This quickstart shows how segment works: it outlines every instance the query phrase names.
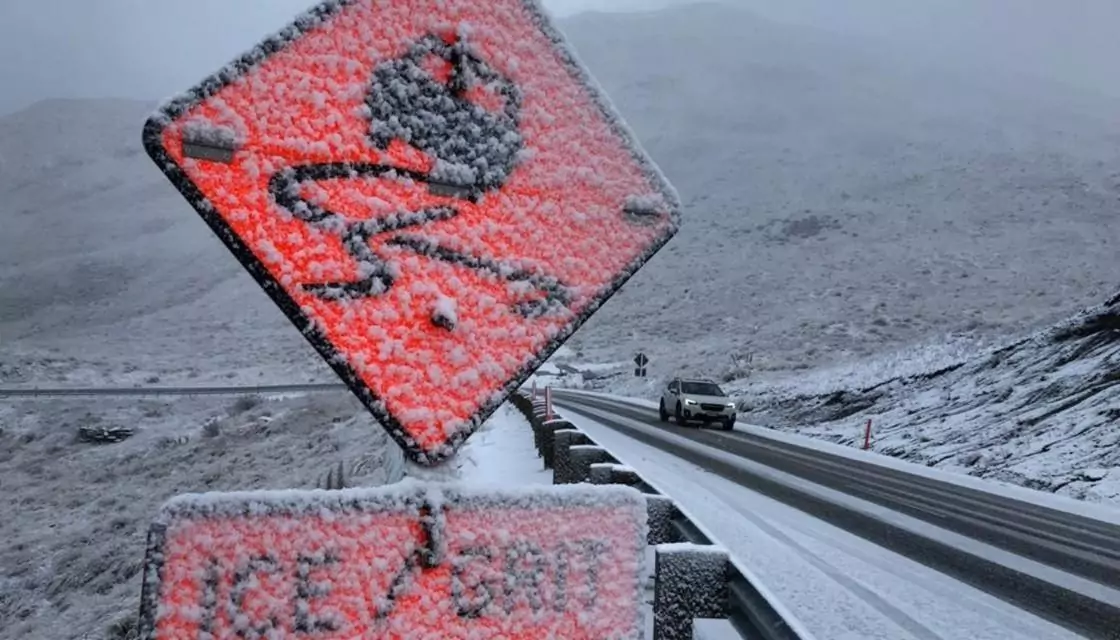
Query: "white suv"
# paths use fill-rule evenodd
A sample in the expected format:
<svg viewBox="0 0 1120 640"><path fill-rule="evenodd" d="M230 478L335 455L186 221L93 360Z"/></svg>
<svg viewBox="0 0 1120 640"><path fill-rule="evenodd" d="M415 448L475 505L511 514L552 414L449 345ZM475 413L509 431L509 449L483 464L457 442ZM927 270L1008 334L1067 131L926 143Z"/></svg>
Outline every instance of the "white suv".
<svg viewBox="0 0 1120 640"><path fill-rule="evenodd" d="M719 421L724 430L732 430L736 419L736 403L726 395L718 385L710 380L674 378L663 391L659 406L659 417L662 422L668 421L670 415L674 416L678 424L683 426L690 420L698 420L706 424Z"/></svg>

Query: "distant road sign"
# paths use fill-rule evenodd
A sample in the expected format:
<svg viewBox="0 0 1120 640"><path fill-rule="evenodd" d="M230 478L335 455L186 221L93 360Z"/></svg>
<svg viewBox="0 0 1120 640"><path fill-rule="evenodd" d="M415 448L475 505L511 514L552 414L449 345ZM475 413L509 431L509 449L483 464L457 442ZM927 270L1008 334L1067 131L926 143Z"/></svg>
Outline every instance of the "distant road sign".
<svg viewBox="0 0 1120 640"><path fill-rule="evenodd" d="M254 492L179 496L168 503L150 529L142 596L141 637L150 639L311 637L323 639L364 637L418 639L561 638L570 639L641 638L641 600L647 528L645 498L631 487L546 486L527 491L465 491L448 487L356 489L327 492Z"/></svg>
<svg viewBox="0 0 1120 640"><path fill-rule="evenodd" d="M639 352L634 358L634 362L639 368L643 368L648 364L649 360L644 353Z"/></svg>
<svg viewBox="0 0 1120 640"><path fill-rule="evenodd" d="M535 0L416 0L412 2L333 0L316 6L278 34L161 108L145 125L144 144L150 156L281 309L415 461L431 465L447 457L605 301L676 232L679 222L679 197L630 134Z"/></svg>

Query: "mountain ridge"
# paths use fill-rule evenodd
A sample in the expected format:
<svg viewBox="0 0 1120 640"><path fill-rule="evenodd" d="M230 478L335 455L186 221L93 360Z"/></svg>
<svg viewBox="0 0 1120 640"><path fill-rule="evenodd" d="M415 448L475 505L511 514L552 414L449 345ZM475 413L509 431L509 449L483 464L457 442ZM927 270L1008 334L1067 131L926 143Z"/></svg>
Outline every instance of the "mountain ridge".
<svg viewBox="0 0 1120 640"><path fill-rule="evenodd" d="M886 60L874 43L771 22L715 2L640 13L580 15L559 22L577 52L686 201L683 231L571 339L570 346L596 361L613 361L635 349L647 349L656 375L721 366L730 351L754 351L760 369L788 370L838 362L957 332L989 337L1041 326L1112 288L1111 248L1120 238L1110 221L1120 197L1120 125L1101 119L1117 101L1039 97L1031 103L1007 87L984 92L976 88L1010 82L941 71L920 77L904 60ZM196 368L264 371L276 362L276 375L331 377L327 369L139 149L139 129L155 101L90 100L52 100L0 119L0 208L10 231L0 241L0 349L98 352L98 359L147 361L165 375L180 365L150 360L149 350L169 351L183 340L195 345Z"/></svg>

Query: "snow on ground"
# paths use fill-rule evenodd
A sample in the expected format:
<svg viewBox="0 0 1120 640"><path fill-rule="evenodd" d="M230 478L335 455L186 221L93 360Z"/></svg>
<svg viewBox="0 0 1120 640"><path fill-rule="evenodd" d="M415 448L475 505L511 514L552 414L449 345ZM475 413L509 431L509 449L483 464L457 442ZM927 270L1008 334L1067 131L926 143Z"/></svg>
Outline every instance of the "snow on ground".
<svg viewBox="0 0 1120 640"><path fill-rule="evenodd" d="M523 415L507 402L465 443L465 451L459 457L469 461L462 477L466 482L507 487L543 484L552 485L552 471L545 469L533 443L532 429Z"/></svg>
<svg viewBox="0 0 1120 640"><path fill-rule="evenodd" d="M791 611L821 640L942 640L1073 639L1079 636L897 554L882 549L833 526L743 488L676 457L634 440L579 414L566 410L562 415L676 501Z"/></svg>
<svg viewBox="0 0 1120 640"><path fill-rule="evenodd" d="M983 478L992 478L1090 501L1120 504L1120 387L1120 296L1045 331L950 362L946 360L920 374L911 369L889 377L859 373L832 377L828 373L778 385L754 384L743 388L744 417L753 422L860 447L865 420L872 420L872 449L885 455Z"/></svg>
<svg viewBox="0 0 1120 640"><path fill-rule="evenodd" d="M523 416L510 403L505 403L471 436L456 455L444 464L431 469L412 464L407 465L406 474L414 478L447 481L460 481L476 484L512 487L542 484L551 485L553 472L545 470L534 446L531 428Z"/></svg>
<svg viewBox="0 0 1120 640"><path fill-rule="evenodd" d="M0 640L123 639L139 608L140 576L147 526L163 501L181 492L293 488L314 489L341 463L348 486L375 486L400 480L405 463L399 450L352 396L343 392L269 400L251 396L236 398L178 398L162 400L13 400L0 404L0 514L0 597ZM83 425L128 425L136 428L136 436L116 444L90 444L76 440L76 430Z"/></svg>

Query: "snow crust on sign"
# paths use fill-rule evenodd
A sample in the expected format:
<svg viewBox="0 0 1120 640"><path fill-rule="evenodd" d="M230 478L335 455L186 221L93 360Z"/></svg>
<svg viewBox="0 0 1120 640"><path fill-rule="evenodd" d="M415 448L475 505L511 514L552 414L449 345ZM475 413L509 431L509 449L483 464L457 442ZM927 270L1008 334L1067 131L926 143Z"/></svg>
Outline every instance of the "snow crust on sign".
<svg viewBox="0 0 1120 640"><path fill-rule="evenodd" d="M221 72L214 83L171 99L149 123L146 142L150 153L225 242L405 448L419 461L441 460L482 422L546 357L677 230L679 198L537 4L528 0L501 0L489 3L425 0L389 4L358 0L322 4ZM212 138L237 142L229 163L186 157L181 139L210 127Z"/></svg>
<svg viewBox="0 0 1120 640"><path fill-rule="evenodd" d="M392 506L403 510L416 501L422 487L417 481L406 477L396 483L384 487L370 488L360 487L337 490L305 489L238 491L222 491L180 494L166 501L156 520L158 524L169 524L175 520L185 518L249 516L254 517L309 512L313 510L342 511L349 509L387 508Z"/></svg>
<svg viewBox="0 0 1120 640"><path fill-rule="evenodd" d="M180 494L168 499L161 509L157 523L166 524L178 519L192 518L312 513L324 510L334 512L391 508L403 510L424 500L446 503L474 502L515 505L522 508L540 508L553 505L611 506L626 505L639 508L644 521L645 507L643 494L632 488L619 485L592 486L583 484L516 487L474 486L457 482L433 482L406 477L393 484L374 487L357 487L338 490L302 489L202 492Z"/></svg>
<svg viewBox="0 0 1120 640"><path fill-rule="evenodd" d="M389 638L639 638L643 622L640 608L647 536L645 498L630 487L576 485L505 489L406 480L391 487L334 491L243 492L182 495L167 502L157 521L145 568L146 596L143 615L162 635L192 637L207 629L214 633L252 633L275 637L351 637L366 634Z"/></svg>

